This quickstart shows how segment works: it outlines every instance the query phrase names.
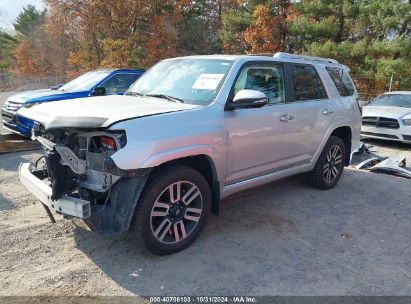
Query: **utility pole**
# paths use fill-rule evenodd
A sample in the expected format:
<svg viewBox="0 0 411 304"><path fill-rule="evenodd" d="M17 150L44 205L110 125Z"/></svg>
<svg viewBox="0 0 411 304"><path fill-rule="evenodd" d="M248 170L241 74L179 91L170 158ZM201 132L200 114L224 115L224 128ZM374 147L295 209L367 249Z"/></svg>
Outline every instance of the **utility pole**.
<svg viewBox="0 0 411 304"><path fill-rule="evenodd" d="M389 92L391 92L392 86L393 76L393 72L390 79Z"/></svg>

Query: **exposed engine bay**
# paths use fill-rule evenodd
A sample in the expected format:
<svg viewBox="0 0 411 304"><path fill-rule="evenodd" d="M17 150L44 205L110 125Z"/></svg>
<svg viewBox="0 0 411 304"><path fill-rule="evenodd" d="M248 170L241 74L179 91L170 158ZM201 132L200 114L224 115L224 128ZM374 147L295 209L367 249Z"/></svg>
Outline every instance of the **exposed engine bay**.
<svg viewBox="0 0 411 304"><path fill-rule="evenodd" d="M59 201L64 195L91 202L91 217L85 220L92 230L118 232L127 230L137 202L150 170L146 169L136 170L132 172L124 172L116 167L111 157L117 150L125 146L127 142L126 134L122 131L89 130L71 129L47 130L41 125L36 125L33 130L33 138L38 140L43 145L44 155L36 163L32 173L51 186L51 201Z"/></svg>

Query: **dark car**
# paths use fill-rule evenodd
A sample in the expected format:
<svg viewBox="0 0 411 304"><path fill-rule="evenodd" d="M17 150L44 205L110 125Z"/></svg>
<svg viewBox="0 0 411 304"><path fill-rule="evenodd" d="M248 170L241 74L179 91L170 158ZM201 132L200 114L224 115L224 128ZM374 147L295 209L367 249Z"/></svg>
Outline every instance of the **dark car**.
<svg viewBox="0 0 411 304"><path fill-rule="evenodd" d="M15 115L18 109L37 104L47 102L57 101L94 96L111 95L116 94L121 95L145 72L141 70L127 69L101 69L88 72L72 80L66 84L47 89L37 90L24 92L10 96L5 103L2 112L3 125L12 132L20 134L27 137L31 137L31 130L33 126L33 121Z"/></svg>

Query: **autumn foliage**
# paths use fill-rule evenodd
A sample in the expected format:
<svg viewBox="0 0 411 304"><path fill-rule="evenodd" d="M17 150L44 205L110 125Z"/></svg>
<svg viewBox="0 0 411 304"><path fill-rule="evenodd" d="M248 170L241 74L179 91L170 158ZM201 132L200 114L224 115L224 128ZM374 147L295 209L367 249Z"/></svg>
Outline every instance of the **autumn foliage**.
<svg viewBox="0 0 411 304"><path fill-rule="evenodd" d="M36 75L38 73L38 69L35 60L34 52L32 48L27 41L22 41L17 47L15 51L16 53L17 64L21 73L24 74L32 75Z"/></svg>
<svg viewBox="0 0 411 304"><path fill-rule="evenodd" d="M252 53L274 53L282 50L283 49L280 25L279 18L278 16L272 16L268 7L264 5L258 5L255 9L253 15L254 22L249 26L245 32L244 39L245 41L250 47L249 51Z"/></svg>
<svg viewBox="0 0 411 304"><path fill-rule="evenodd" d="M23 11L15 25L17 32L14 52L16 65L10 64L11 60L2 57L10 53L10 46L7 51L0 48L0 64L20 74L33 75L66 75L71 77L88 70L103 67L124 67L147 68L161 59L176 56L195 54L234 53L274 53L280 51L309 54L334 58L350 66L360 89L370 87L380 90L387 88L388 81L394 74L394 89L411 89L411 5L404 0L298 0L161 0L43 0L46 6L46 12Z"/></svg>
<svg viewBox="0 0 411 304"><path fill-rule="evenodd" d="M180 21L175 15L171 14L166 14L168 15L156 16L152 19L151 29L151 33L146 39L144 43L144 49L150 53L150 56L148 56L141 61L143 66L150 66L160 60L163 59L178 56L178 25Z"/></svg>

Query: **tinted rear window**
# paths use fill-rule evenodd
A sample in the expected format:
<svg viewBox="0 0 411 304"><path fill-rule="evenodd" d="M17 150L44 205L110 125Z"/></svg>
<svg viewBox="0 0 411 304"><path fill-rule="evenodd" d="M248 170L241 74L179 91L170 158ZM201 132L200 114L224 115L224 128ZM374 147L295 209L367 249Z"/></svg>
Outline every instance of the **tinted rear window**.
<svg viewBox="0 0 411 304"><path fill-rule="evenodd" d="M321 80L318 75L314 67L309 65L292 65L291 70L293 81L294 100L297 101L323 99L327 98L326 92L323 85Z"/></svg>
<svg viewBox="0 0 411 304"><path fill-rule="evenodd" d="M354 86L347 72L344 70L340 68L332 67L326 67L327 70L337 89L341 97L342 96L350 96L354 95L355 89L354 91Z"/></svg>

